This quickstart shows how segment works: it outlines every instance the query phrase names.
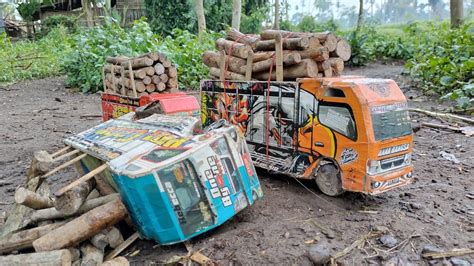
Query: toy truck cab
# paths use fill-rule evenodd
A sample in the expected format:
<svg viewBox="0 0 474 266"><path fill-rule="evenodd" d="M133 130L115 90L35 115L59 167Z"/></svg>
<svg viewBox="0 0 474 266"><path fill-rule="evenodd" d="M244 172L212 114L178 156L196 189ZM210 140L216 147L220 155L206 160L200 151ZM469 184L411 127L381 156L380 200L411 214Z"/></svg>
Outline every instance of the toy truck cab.
<svg viewBox="0 0 474 266"><path fill-rule="evenodd" d="M67 139L65 143L92 155L86 160L81 160L82 166L86 171L94 168L98 160L108 162L109 170L106 176L120 194L135 224L142 235L163 245L171 244L187 240L222 224L244 208L251 205L262 196L262 191L244 139L235 126L226 125L201 134L193 134L199 125L199 119L188 116L173 116L155 115L136 121L130 120L132 113L115 120L110 120L96 127Z"/></svg>
<svg viewBox="0 0 474 266"><path fill-rule="evenodd" d="M393 80L377 79L349 76L336 78L302 79L297 82L237 82L205 81L201 85L202 95L201 115L204 125L218 119L223 118L237 125L244 131L256 165L273 171L307 179L314 179L323 193L334 196L346 191L353 191L371 194L376 194L410 183L412 168L411 162L412 142L412 131L404 95Z"/></svg>

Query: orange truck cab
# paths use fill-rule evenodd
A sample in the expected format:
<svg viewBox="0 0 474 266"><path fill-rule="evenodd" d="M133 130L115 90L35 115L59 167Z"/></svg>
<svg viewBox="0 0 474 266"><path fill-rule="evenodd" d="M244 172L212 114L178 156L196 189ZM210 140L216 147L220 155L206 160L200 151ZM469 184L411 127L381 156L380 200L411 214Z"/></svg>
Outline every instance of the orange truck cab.
<svg viewBox="0 0 474 266"><path fill-rule="evenodd" d="M225 81L202 81L201 86L201 118L204 127L220 119L225 119L238 126L245 134L255 165L273 171L304 179L314 179L322 192L328 195L335 196L347 191L377 194L410 183L413 169L411 158L413 147L412 130L405 96L393 80L385 79L374 79L357 76L344 76L335 78L306 78L293 82Z"/></svg>

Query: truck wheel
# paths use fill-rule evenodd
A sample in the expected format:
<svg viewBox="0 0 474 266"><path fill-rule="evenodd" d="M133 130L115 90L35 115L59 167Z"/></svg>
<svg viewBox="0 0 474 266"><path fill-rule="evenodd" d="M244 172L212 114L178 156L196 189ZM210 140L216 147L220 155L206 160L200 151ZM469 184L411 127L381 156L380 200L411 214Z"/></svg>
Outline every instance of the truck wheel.
<svg viewBox="0 0 474 266"><path fill-rule="evenodd" d="M332 164L325 164L319 168L315 177L318 188L325 194L329 196L337 196L343 193L344 191L342 187L342 183L340 174L338 169Z"/></svg>

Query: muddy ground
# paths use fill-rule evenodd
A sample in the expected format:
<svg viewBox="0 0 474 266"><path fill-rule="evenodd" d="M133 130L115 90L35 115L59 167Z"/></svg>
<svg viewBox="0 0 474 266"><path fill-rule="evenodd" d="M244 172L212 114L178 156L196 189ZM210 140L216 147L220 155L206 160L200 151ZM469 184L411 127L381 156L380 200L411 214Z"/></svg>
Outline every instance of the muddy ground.
<svg viewBox="0 0 474 266"><path fill-rule="evenodd" d="M259 170L265 198L241 213L221 227L192 241L193 247L220 264L312 264L311 255L319 243L332 255L342 251L374 229L385 230L384 236L370 237L337 261L346 265L375 264L405 265L410 264L445 264L474 263L474 254L449 260L427 260L421 258L421 250L429 244L443 250L458 248L474 248L474 144L474 139L455 132L422 127L415 135L414 168L414 184L377 196L366 196L350 192L336 198L324 196L312 182L299 183L292 178L272 175ZM62 146L61 139L100 123L100 104L99 95L83 95L66 89L62 77L23 82L0 89L1 114L0 119L0 211L5 212L12 206L14 190L24 183L26 171L34 151L43 149L51 152ZM451 107L447 104L438 104L435 99L424 96L413 86L400 65L373 64L362 68L348 69L345 74L395 79L410 99L410 106L438 110L445 110ZM186 255L186 250L183 244L161 247L150 241L141 240L123 252L137 265L151 265L169 260L173 255ZM412 120L442 123L438 120L412 113ZM452 154L461 162L454 163L439 156L442 151Z"/></svg>

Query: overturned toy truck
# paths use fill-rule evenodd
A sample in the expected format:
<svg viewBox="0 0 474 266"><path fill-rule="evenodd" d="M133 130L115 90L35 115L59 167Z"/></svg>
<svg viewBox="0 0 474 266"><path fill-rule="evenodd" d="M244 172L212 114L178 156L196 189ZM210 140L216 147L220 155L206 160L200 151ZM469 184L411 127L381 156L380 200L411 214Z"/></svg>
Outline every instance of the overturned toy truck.
<svg viewBox="0 0 474 266"><path fill-rule="evenodd" d="M106 179L120 194L137 228L144 237L154 240L163 245L171 244L187 240L222 224L244 208L252 204L263 195L244 137L235 126L220 123L211 125L210 129L202 134L195 134L200 128L199 119L189 116L168 116L157 114L135 121L131 120L135 113L130 113L116 120L110 120L93 128L64 140L66 144L89 155L87 159L81 160L81 165L85 172L92 172L101 163L107 162Z"/></svg>
<svg viewBox="0 0 474 266"><path fill-rule="evenodd" d="M223 118L236 125L244 132L256 166L304 179L314 179L323 193L333 196L349 191L376 194L411 183L412 171L411 155L413 148L413 139L406 98L393 80L368 78L355 76L332 78L306 78L293 82L221 81L202 81L201 86L201 114L203 127Z"/></svg>

